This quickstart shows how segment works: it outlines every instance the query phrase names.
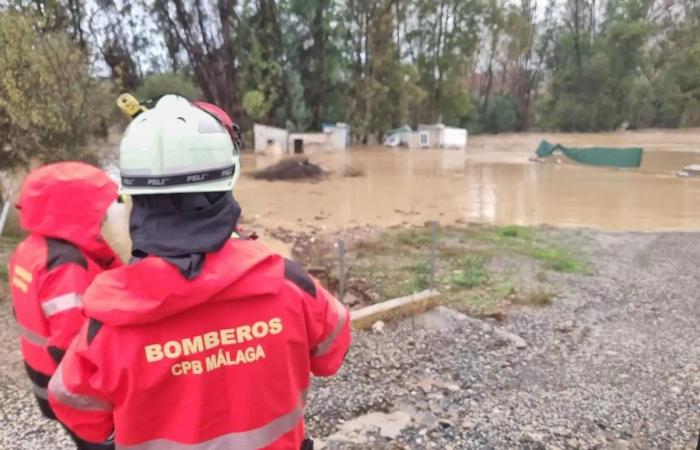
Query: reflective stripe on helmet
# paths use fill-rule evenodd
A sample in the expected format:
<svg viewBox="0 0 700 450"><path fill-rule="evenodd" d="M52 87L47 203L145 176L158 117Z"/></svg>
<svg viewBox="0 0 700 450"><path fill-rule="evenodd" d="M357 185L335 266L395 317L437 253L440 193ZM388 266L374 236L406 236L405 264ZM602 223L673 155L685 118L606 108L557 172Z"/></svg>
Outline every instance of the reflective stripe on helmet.
<svg viewBox="0 0 700 450"><path fill-rule="evenodd" d="M140 444L130 445L124 445L116 444L116 450L198 450L221 449L255 450L269 446L284 435L294 430L304 415L305 401L307 393L305 389L300 395L298 403L293 410L275 419L260 427L247 431L228 433L200 443L181 443L166 439L155 439Z"/></svg>
<svg viewBox="0 0 700 450"><path fill-rule="evenodd" d="M347 310L337 299L333 298L332 302L338 315L338 318L332 331L326 338L313 349L312 356L317 357L323 356L329 352L335 340L338 336L347 322L348 314Z"/></svg>
<svg viewBox="0 0 700 450"><path fill-rule="evenodd" d="M221 179L231 178L235 172L235 165L204 171L165 176L137 175L132 176L121 174L122 185L130 187L164 187L214 181Z"/></svg>
<svg viewBox="0 0 700 450"><path fill-rule="evenodd" d="M60 403L71 408L83 411L112 411L113 408L111 404L103 400L88 396L74 393L68 390L64 383L63 376L63 368L62 363L59 365L49 383L48 390L56 399Z"/></svg>
<svg viewBox="0 0 700 450"><path fill-rule="evenodd" d="M48 341L47 337L42 336L26 328L22 324L17 323L16 328L17 326L17 331L20 337L25 339L29 342L38 346L46 347Z"/></svg>
<svg viewBox="0 0 700 450"><path fill-rule="evenodd" d="M76 293L70 293L55 297L42 303L42 308L46 317L54 315L70 309L82 307L82 303L81 296Z"/></svg>

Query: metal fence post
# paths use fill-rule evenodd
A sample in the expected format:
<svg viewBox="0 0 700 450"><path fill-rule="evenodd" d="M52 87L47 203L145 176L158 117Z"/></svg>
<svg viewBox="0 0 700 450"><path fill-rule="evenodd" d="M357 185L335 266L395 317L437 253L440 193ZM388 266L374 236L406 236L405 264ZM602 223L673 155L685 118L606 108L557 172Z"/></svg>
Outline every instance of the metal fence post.
<svg viewBox="0 0 700 450"><path fill-rule="evenodd" d="M4 227L9 211L10 203L11 202L7 201L3 204L2 210L0 212L0 234L1 236L4 229Z"/></svg>
<svg viewBox="0 0 700 450"><path fill-rule="evenodd" d="M437 241L437 230L438 224L436 220L431 223L431 243L430 266L430 288L434 290L435 289L436 275L436 263Z"/></svg>
<svg viewBox="0 0 700 450"><path fill-rule="evenodd" d="M339 267L339 275L338 280L339 280L337 293L338 299L342 301L344 296L346 272L345 267L345 247L344 242L342 239L337 242L338 247Z"/></svg>
<svg viewBox="0 0 700 450"><path fill-rule="evenodd" d="M5 197L5 201L0 212L0 235L2 235L6 221L8 217L11 204L12 190L12 184L7 191Z"/></svg>

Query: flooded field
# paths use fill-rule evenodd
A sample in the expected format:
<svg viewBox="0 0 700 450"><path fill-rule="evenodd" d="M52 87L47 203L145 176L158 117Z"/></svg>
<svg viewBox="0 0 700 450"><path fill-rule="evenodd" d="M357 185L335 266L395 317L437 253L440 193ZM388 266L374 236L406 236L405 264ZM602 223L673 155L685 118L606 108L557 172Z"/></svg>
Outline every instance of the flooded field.
<svg viewBox="0 0 700 450"><path fill-rule="evenodd" d="M700 179L683 179L675 176L676 171L687 165L700 162L700 129L678 131L653 131L583 134L545 134L535 133L472 137L466 151L385 149L381 147L356 149L343 153L321 153L309 155L309 159L329 169L333 174L318 182L270 182L244 177L235 191L247 218L266 228L280 227L291 229L313 226L332 229L363 225L385 226L438 220L442 223L467 222L532 225L583 226L612 230L700 230ZM634 170L583 167L578 165L532 163L528 161L542 138L569 146L642 146L645 150L642 167ZM279 161L279 156L244 155L243 161L244 175ZM338 175L345 166L360 167L364 176L348 178Z"/></svg>
<svg viewBox="0 0 700 450"><path fill-rule="evenodd" d="M444 224L459 222L532 225L583 226L609 230L700 230L700 179L675 177L675 172L687 165L700 163L700 128L675 131L655 131L584 134L550 134L531 133L471 137L467 151L386 149L382 147L358 148L342 153L321 153L308 155L309 159L332 171L329 176L317 182L266 181L252 179L251 173L278 161L280 156L243 155L243 176L236 190L236 196L242 204L246 226L255 231L275 250L285 254L290 254L289 245L271 238L268 231L280 227L288 230L311 231L318 229L333 230L363 225L386 226L437 220ZM641 168L633 170L583 167L575 164L533 163L529 160L542 138L569 146L642 146L645 151ZM110 210L104 232L124 256L128 256L128 210L122 206ZM342 177L343 167L359 167L364 174L357 177ZM8 230L10 234L19 232L16 214L13 210ZM110 151L116 154L118 135L111 139Z"/></svg>

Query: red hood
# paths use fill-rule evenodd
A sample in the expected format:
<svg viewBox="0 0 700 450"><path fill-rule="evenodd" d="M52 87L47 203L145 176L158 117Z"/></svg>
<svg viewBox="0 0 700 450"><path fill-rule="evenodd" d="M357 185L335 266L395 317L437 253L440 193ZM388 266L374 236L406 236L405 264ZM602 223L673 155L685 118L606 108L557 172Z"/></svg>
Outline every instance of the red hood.
<svg viewBox="0 0 700 450"><path fill-rule="evenodd" d="M208 302L231 301L239 299L274 294L280 291L283 281L283 259L255 240L230 240L222 249L215 253L207 254L201 274L192 280L187 280L175 266L158 257L150 256L136 263L100 274L86 292L83 299L88 316L107 324L116 326L151 323L161 320Z"/></svg>
<svg viewBox="0 0 700 450"><path fill-rule="evenodd" d="M99 255L108 252L100 234L101 223L110 204L117 199L118 187L103 170L80 162L62 162L44 166L32 171L24 181L17 206L20 211L21 226L30 233L62 239L71 242L89 253Z"/></svg>

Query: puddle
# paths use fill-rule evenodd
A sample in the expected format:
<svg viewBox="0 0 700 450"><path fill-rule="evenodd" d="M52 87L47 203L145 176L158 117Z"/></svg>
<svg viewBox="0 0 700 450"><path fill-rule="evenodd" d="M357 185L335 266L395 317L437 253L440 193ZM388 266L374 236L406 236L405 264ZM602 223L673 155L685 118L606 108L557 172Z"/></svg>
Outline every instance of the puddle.
<svg viewBox="0 0 700 450"><path fill-rule="evenodd" d="M677 178L674 172L687 165L700 162L700 130L582 134L519 134L473 137L466 151L438 150L393 150L380 147L357 149L343 153L322 153L309 155L310 159L336 173L349 164L364 169L364 176L347 178L334 174L320 182L269 182L243 177L235 192L247 215L255 218L256 225L266 228L281 227L289 229L317 227L335 229L360 225L386 226L435 220L446 223L461 221L500 224L587 226L610 230L700 230L700 180ZM595 168L566 164L538 164L528 162L541 138L571 146L643 146L645 151L642 167L636 170ZM278 161L280 156L244 155L243 172L247 174Z"/></svg>

